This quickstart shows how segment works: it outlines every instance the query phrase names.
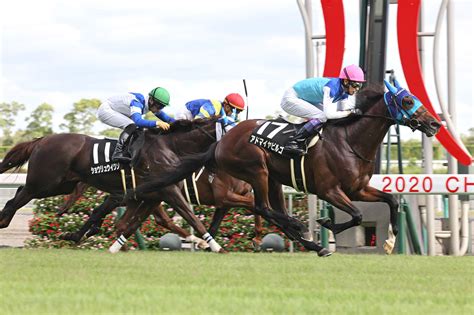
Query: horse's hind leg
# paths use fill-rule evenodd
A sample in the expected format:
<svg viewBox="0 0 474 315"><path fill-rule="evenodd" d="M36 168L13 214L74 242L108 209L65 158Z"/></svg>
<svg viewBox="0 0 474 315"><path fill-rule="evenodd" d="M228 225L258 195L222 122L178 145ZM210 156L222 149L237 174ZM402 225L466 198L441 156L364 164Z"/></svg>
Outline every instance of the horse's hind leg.
<svg viewBox="0 0 474 315"><path fill-rule="evenodd" d="M94 209L89 218L77 232L71 233L66 233L60 237L65 240L73 241L78 244L87 232L86 238L90 237L96 234L100 231L100 227L103 221L104 217L121 204L121 197L109 195L100 206Z"/></svg>
<svg viewBox="0 0 474 315"><path fill-rule="evenodd" d="M11 221L17 210L25 205L34 198L28 191L28 189L24 186L20 186L17 190L14 197L7 202L4 208L0 213L0 228L4 228L8 227Z"/></svg>
<svg viewBox="0 0 474 315"><path fill-rule="evenodd" d="M299 228L297 233L291 233L291 235L286 234L294 239L300 243L308 250L312 251L316 251L320 257L326 257L332 254L330 251L314 242L313 239L312 234L304 224L295 218L289 217L289 220L294 222ZM269 191L270 201L273 209L282 213L288 216L288 213L284 201L284 196L281 184L277 182L270 179L269 182Z"/></svg>

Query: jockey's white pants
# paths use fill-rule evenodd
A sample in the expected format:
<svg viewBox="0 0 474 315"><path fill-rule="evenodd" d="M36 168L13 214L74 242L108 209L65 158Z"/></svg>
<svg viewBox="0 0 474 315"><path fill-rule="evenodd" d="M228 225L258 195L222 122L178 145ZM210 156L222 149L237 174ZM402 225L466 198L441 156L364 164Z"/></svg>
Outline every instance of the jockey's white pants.
<svg viewBox="0 0 474 315"><path fill-rule="evenodd" d="M111 108L110 104L106 101L100 105L97 111L97 118L102 122L110 126L122 129L123 130L127 126L134 123L132 119L123 114L118 112Z"/></svg>
<svg viewBox="0 0 474 315"><path fill-rule="evenodd" d="M192 114L187 108L184 104L183 106L182 106L176 110L174 118L178 120L181 119L193 120L194 118Z"/></svg>
<svg viewBox="0 0 474 315"><path fill-rule="evenodd" d="M298 97L296 92L293 88L289 88L284 94L280 105L283 110L289 114L299 117L307 119L311 119L318 118L322 122L328 121L322 109L322 105L316 106Z"/></svg>

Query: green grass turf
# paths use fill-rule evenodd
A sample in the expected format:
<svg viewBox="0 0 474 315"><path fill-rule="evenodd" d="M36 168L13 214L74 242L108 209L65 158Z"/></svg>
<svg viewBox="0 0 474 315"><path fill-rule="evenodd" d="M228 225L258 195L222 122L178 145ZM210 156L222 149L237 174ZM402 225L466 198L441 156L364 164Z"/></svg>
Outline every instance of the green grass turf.
<svg viewBox="0 0 474 315"><path fill-rule="evenodd" d="M173 252L130 252L113 255L106 252L70 250L1 249L0 254L0 314L20 313L25 314L88 314L92 313L181 314L320 314L324 313L353 314L474 314L474 257L446 257L347 255L335 254L328 258L318 258L315 254L235 253L224 255L208 253Z"/></svg>

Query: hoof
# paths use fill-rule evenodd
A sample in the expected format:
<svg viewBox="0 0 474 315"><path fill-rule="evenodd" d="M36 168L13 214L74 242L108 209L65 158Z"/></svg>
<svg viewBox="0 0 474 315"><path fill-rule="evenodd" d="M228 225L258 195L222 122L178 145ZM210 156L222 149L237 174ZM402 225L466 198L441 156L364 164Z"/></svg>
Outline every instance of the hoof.
<svg viewBox="0 0 474 315"><path fill-rule="evenodd" d="M318 256L321 257L328 257L332 255L332 252L327 249L324 248L318 252Z"/></svg>
<svg viewBox="0 0 474 315"><path fill-rule="evenodd" d="M261 239L254 239L256 238L252 239L252 244L254 248L255 251L260 251L261 249L261 243L262 243Z"/></svg>
<svg viewBox="0 0 474 315"><path fill-rule="evenodd" d="M228 254L229 252L223 248L222 248L217 252L220 254Z"/></svg>
<svg viewBox="0 0 474 315"><path fill-rule="evenodd" d="M383 248L384 249L386 254L389 255L391 255L393 251L394 247L394 242L390 240L386 240L384 243Z"/></svg>
<svg viewBox="0 0 474 315"><path fill-rule="evenodd" d="M79 240L78 237L73 234L75 233L64 233L59 236L60 239L67 241L71 241L77 244L80 242L80 238Z"/></svg>
<svg viewBox="0 0 474 315"><path fill-rule="evenodd" d="M329 229L330 229L331 222L332 222L330 218L328 217L322 217L324 218L320 218L316 220L320 225Z"/></svg>

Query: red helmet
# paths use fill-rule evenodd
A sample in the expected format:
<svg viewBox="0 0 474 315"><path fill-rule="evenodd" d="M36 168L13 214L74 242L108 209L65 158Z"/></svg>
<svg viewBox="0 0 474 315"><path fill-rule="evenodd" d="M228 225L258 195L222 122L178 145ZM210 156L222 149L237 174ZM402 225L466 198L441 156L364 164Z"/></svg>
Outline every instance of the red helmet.
<svg viewBox="0 0 474 315"><path fill-rule="evenodd" d="M228 103L233 107L241 111L245 109L245 104L244 100L240 94L236 93L232 93L226 96L224 101Z"/></svg>

